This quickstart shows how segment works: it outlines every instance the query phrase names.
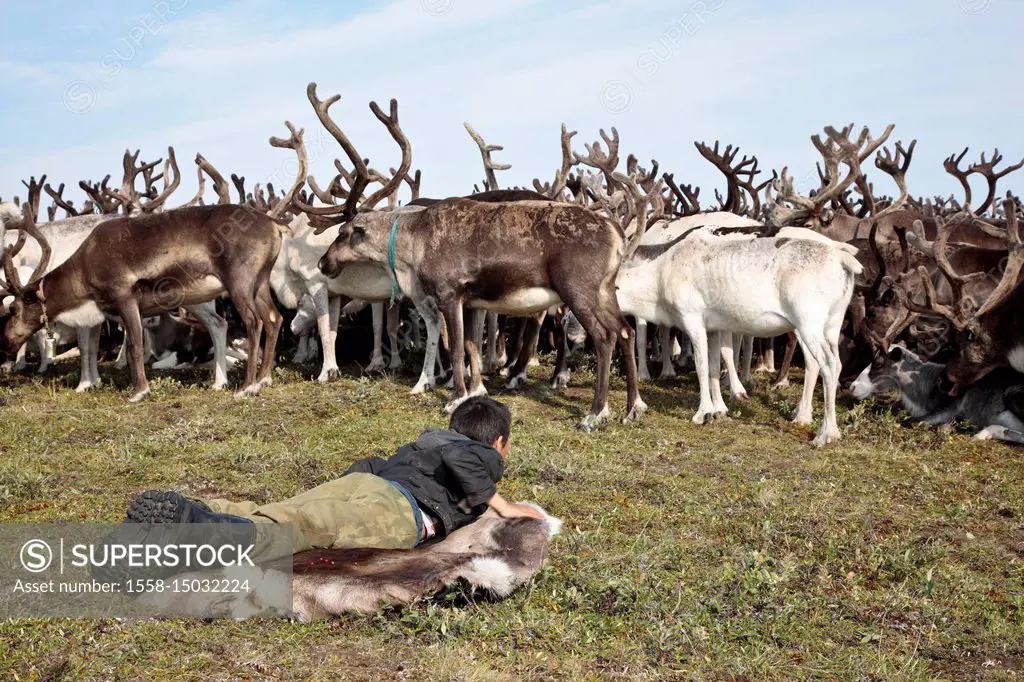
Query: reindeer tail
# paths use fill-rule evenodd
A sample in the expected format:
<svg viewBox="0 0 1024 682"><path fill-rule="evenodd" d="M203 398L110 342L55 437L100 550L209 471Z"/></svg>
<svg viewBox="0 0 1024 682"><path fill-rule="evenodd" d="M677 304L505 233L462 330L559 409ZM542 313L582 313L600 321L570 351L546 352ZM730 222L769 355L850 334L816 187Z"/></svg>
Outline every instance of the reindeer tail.
<svg viewBox="0 0 1024 682"><path fill-rule="evenodd" d="M863 266L855 257L845 250L841 250L839 254L843 268L853 276L860 275L863 271Z"/></svg>

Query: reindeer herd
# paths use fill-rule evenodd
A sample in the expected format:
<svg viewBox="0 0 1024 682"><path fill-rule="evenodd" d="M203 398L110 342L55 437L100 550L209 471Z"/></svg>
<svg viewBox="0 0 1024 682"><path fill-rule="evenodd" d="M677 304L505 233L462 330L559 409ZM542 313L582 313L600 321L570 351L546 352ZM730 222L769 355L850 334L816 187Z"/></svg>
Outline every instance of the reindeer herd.
<svg viewBox="0 0 1024 682"><path fill-rule="evenodd" d="M373 306L374 351L368 370L400 367L401 327L422 338L423 366L413 394L432 389L450 370L453 395L447 409L484 391L483 375L507 371L506 389L519 388L547 326L557 352L553 389L569 382L569 326L579 325L593 344L597 361L593 403L578 427L589 432L607 420L611 362L617 348L626 382L625 423L638 420L646 409L637 385L649 379L648 354L661 358L661 377L670 377L691 356L699 381L698 425L728 412L720 383L724 362L732 400L743 400L755 370L775 372L776 345L785 349L774 385L785 385L797 348L803 358L805 387L793 421L811 425L814 388L821 376L825 415L813 444L824 445L840 439L835 400L842 384L861 400L881 390L897 390L912 417L935 425L967 420L980 436L1024 443L1024 326L1019 278L1024 256L1019 226L1020 200L1008 191L1000 202L998 181L1024 164L1005 165L999 152L964 167L967 149L943 165L963 186L964 197L912 198L906 180L917 141L889 145L892 124L879 135L829 127L811 139L819 154L818 187L802 195L786 168L758 183L758 161L733 147L696 143L697 152L723 173L728 187L713 209L702 209L699 190L629 156L622 162L618 130L576 152L573 132L561 126L562 161L551 181L534 180L533 189L500 189L496 172L510 168L491 158L500 149L465 124L483 159L485 184L464 197L421 198L421 172L412 170L412 145L400 125L396 100L387 113L374 102L369 107L397 145L402 161L386 173L373 169L329 112L340 96L321 99L313 82L306 94L320 122L344 150L348 163L336 160L337 176L324 188L311 176L302 132L287 122L289 138L271 138L270 145L296 154L298 172L289 190L245 189L245 178L231 174L237 202L225 177L200 154L195 158L199 192L178 209L166 205L182 179L172 147L165 161L143 162L126 150L120 189L109 186L110 178L78 183L89 199L79 208L42 179L28 181L28 199L1 204L3 264L0 358L9 372L25 368L28 345L35 345L44 372L60 347L76 342L81 364L79 392L97 387L100 352L118 326L124 331L119 365L130 365L133 403L149 396L145 364L164 369L212 356L215 389L225 388L229 363L246 360L246 376L238 395L252 396L270 384L286 309L298 344L297 361L311 361L322 348L321 383L338 375L337 346L340 316ZM877 194L873 182L887 175L896 186L896 197ZM985 178L987 195L976 204L970 176ZM46 223L39 220L43 191L52 199ZM208 177L219 200L203 204ZM390 364L382 352L385 327L389 338Z"/></svg>

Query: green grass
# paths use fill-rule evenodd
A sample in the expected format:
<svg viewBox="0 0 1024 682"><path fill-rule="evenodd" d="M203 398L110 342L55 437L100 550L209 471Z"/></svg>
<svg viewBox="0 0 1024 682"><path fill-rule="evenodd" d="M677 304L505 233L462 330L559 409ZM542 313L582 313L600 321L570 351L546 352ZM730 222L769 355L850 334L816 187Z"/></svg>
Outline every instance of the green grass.
<svg viewBox="0 0 1024 682"><path fill-rule="evenodd" d="M810 446L811 430L788 423L800 385L774 394L761 382L738 415L702 428L690 423L697 397L692 376L643 387L651 410L639 427L610 423L593 436L572 428L590 403L592 375L577 371L571 388L560 394L543 387L547 368L531 368L531 387L514 395L491 390L513 407L513 450L502 489L510 498L536 500L567 522L546 566L531 584L503 602L432 600L370 618L349 617L305 626L281 621L0 621L0 679L402 679L456 680L572 679L829 679L918 680L1020 679L1024 674L1024 464L1019 450L917 427L907 428L883 406L855 405L845 396L839 410L844 441L821 451ZM359 378L355 371L324 387L309 381L313 368L280 367L273 386L256 399L240 400L207 389L208 377L199 373L157 378L150 402L129 407L124 376L104 367L105 387L86 396L73 393L75 367L64 365L53 378L13 377L0 381L0 522L119 521L132 494L153 487L262 502L281 498L338 475L357 457L388 454L426 427L442 425L447 390L418 398L408 395L412 377ZM621 417L625 391L616 378L612 408Z"/></svg>

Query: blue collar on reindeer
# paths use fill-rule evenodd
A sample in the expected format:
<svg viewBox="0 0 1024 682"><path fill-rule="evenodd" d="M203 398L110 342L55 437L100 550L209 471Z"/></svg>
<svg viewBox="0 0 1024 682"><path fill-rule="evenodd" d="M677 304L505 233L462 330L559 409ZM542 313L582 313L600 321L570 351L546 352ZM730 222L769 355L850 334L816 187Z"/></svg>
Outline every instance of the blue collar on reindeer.
<svg viewBox="0 0 1024 682"><path fill-rule="evenodd" d="M395 216L390 234L388 249L388 257L390 270L393 278L392 295L391 293L390 305L394 305L397 297L402 292L398 283L395 261L395 240L399 222L399 217Z"/></svg>

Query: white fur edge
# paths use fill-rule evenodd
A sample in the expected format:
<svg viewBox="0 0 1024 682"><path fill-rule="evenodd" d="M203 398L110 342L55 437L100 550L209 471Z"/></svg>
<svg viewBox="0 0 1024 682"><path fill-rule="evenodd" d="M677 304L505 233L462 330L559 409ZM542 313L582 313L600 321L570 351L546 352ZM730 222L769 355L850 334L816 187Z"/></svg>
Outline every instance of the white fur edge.
<svg viewBox="0 0 1024 682"><path fill-rule="evenodd" d="M507 563L501 559L488 557L477 557L472 560L467 568L459 575L475 587L487 589L500 597L506 597L518 586L515 573Z"/></svg>
<svg viewBox="0 0 1024 682"><path fill-rule="evenodd" d="M563 525L563 521L560 519L551 515L544 509L540 506L531 502L519 502L516 504L529 507L543 513L548 527L549 539L554 537L561 532Z"/></svg>

